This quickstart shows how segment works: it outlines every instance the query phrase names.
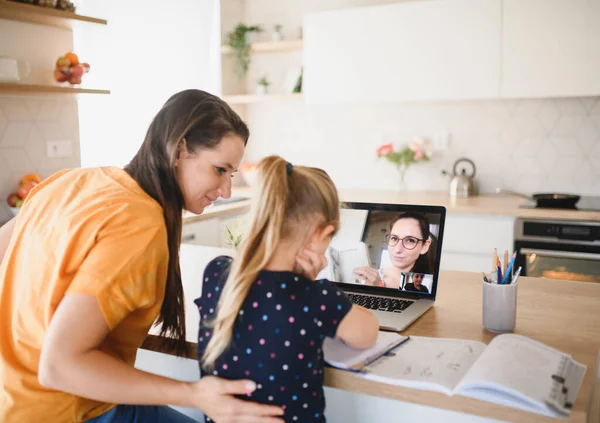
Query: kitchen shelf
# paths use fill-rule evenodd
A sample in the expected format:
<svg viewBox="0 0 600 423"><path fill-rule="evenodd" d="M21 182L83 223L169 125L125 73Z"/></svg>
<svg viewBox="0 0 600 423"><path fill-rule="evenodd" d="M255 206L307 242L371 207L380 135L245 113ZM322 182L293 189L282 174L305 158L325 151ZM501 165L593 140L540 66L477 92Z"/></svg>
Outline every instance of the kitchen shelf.
<svg viewBox="0 0 600 423"><path fill-rule="evenodd" d="M250 47L250 53L273 53L282 52L301 51L303 43L301 39L295 40L284 40L276 42L260 42L252 43ZM221 51L222 49L222 54L233 54L233 49L227 45L223 45Z"/></svg>
<svg viewBox="0 0 600 423"><path fill-rule="evenodd" d="M37 95L42 94L46 95L59 94L63 95L64 94L110 94L110 90L94 89L72 87L64 86L66 87L51 85L28 84L10 83L0 83L0 94L24 94Z"/></svg>
<svg viewBox="0 0 600 423"><path fill-rule="evenodd" d="M277 94L255 95L227 95L222 97L224 101L229 104L244 104L263 103L272 102L293 101L302 100L302 93L294 93L292 94Z"/></svg>
<svg viewBox="0 0 600 423"><path fill-rule="evenodd" d="M61 10L54 8L14 2L6 0L0 0L0 19L5 19L38 24L66 29L71 29L79 23L90 23L103 25L107 25L107 21L102 19L80 15L70 12Z"/></svg>

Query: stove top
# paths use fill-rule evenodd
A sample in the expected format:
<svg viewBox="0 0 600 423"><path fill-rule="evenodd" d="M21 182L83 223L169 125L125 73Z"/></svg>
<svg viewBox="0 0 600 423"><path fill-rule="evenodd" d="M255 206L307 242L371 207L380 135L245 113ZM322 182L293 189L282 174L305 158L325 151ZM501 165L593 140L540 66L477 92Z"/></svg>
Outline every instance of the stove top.
<svg viewBox="0 0 600 423"><path fill-rule="evenodd" d="M573 208L552 208L555 209L579 210L582 211L600 211L600 197L588 196L582 196L581 198ZM537 208L534 202L525 202L518 207L523 208Z"/></svg>

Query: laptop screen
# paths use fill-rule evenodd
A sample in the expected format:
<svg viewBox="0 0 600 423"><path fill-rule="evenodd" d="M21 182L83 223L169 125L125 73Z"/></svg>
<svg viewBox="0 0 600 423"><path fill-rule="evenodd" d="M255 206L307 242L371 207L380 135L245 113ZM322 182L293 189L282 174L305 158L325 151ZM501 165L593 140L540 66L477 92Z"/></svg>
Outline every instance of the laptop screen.
<svg viewBox="0 0 600 423"><path fill-rule="evenodd" d="M442 241L445 218L445 208L436 206L402 205L363 203L343 203L340 213L341 221L339 230L333 239L326 253L329 265L317 276L339 283L353 285L357 288L367 288L371 292L381 290L382 294L405 292L427 297L435 297L440 263Z"/></svg>

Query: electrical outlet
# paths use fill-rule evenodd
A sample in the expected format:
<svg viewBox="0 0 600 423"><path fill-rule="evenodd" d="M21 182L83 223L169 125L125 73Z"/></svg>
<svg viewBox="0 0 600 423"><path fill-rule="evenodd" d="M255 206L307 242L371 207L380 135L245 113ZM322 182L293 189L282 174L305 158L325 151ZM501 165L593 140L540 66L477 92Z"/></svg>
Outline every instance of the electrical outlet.
<svg viewBox="0 0 600 423"><path fill-rule="evenodd" d="M434 149L439 150L448 150L450 147L451 134L450 133L445 131L441 131L441 132L436 133L434 137L433 138L433 145Z"/></svg>
<svg viewBox="0 0 600 423"><path fill-rule="evenodd" d="M63 140L59 141L47 141L47 158L65 158L72 157L73 153L72 142L68 140L64 141Z"/></svg>

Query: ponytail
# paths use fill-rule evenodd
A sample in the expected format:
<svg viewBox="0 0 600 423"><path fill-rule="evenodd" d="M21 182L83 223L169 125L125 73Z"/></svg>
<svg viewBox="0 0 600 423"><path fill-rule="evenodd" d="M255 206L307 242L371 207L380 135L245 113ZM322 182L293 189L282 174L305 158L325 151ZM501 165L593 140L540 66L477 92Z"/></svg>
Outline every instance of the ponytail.
<svg viewBox="0 0 600 423"><path fill-rule="evenodd" d="M213 366L215 361L224 353L230 342L236 318L253 283L261 270L265 268L273 255L282 238L284 220L289 194L289 182L286 168L287 162L280 157L272 156L261 161L258 171L259 175L259 181L258 186L263 186L262 195L254 196L258 201L253 202L250 228L241 246L239 257L234 261L227 281L223 289L217 309L216 318L209 324L213 329L213 333L203 356L203 364L208 367Z"/></svg>

